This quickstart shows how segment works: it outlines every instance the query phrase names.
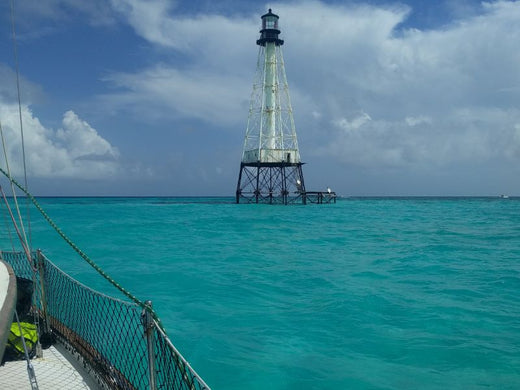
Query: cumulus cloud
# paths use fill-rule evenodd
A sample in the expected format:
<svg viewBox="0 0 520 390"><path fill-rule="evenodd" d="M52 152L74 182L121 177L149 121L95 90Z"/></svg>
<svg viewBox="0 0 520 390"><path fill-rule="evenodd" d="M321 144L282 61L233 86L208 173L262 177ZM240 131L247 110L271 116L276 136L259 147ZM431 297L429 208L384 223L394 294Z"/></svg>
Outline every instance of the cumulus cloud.
<svg viewBox="0 0 520 390"><path fill-rule="evenodd" d="M338 7L311 2L304 7L289 5L283 7L288 20L283 22L294 28L294 43L287 38L287 52L291 44L290 56L286 56L286 64L300 61L294 72L287 71L300 94L305 90L312 91L312 109L324 114L319 126L327 131L316 135L319 147L312 150L313 154L331 157L348 164L373 168L398 167L404 170L420 168L429 169L464 163L484 163L502 159L518 161L516 127L520 120L520 112L516 109L520 96L520 74L516 69L520 56L515 48L520 37L520 29L515 22L520 16L520 2L499 1L492 3L483 3L480 13L435 30L421 31L416 29L398 30L410 11L404 8ZM313 8L313 18L303 18L303 14L310 12ZM311 74L317 82L313 85L305 75ZM317 32L318 39L313 40L311 33ZM326 27L319 29L320 22L326 22Z"/></svg>
<svg viewBox="0 0 520 390"><path fill-rule="evenodd" d="M301 2L281 2L274 10L280 17L285 62L297 130L306 162L311 163L313 157L327 159L328 166L339 164L382 170L388 167L400 169L403 175L420 170L443 169L455 173L458 164L501 164L509 167L516 166L520 157L520 83L518 43L520 39L520 2L504 0L480 3L469 9L456 5L457 19L427 30L405 27L407 19L418 10L397 2L382 6L352 2L345 5L310 0ZM164 117L187 122L191 119L205 122L215 131L244 128L256 62L258 30L260 23L258 8L239 15L231 13L195 13L178 2L163 0L110 0L111 12L133 29L154 54L160 53L160 63L151 56L147 66L141 69L105 73L104 80L112 89L98 97L106 111L138 116L142 119ZM94 138L95 130L71 113L61 130L53 131L35 123L43 139L51 143L59 155L64 149L68 159L85 164L103 161L110 167L117 154L110 145ZM82 136L92 141L86 149L78 141ZM67 0L67 4L78 4L73 0ZM27 116L37 122L28 110Z"/></svg>
<svg viewBox="0 0 520 390"><path fill-rule="evenodd" d="M22 117L25 153L29 175L35 177L92 179L110 177L120 171L118 162L119 152L97 133L87 122L82 120L73 112L69 111L64 114L61 128L56 130L45 128L33 114L29 107L25 106L22 109ZM0 115L2 128L6 144L8 162L13 175L20 175L23 167L21 134L19 120L18 105L0 103ZM5 167L7 163L3 162L1 166Z"/></svg>
<svg viewBox="0 0 520 390"><path fill-rule="evenodd" d="M464 126L464 120L457 116L463 109L475 107L509 108L519 95L520 77L515 67L520 61L520 55L516 48L520 33L517 21L520 16L520 6L517 2L503 1L483 4L480 12L436 30L398 29L413 9L398 4L381 7L363 4L342 6L313 1L298 3L281 3L276 10L280 17L287 71L299 133L311 132L306 117L325 123L331 132L336 125L358 127L368 118L372 119L372 126L384 126L381 130L401 126L395 135L400 139L407 138L407 131L428 130L436 122L443 121L451 124L436 127L431 137L442 136L441 131L458 131L456 122ZM153 45L178 51L185 56L185 65L160 65L134 73L112 74L108 79L122 91L105 97L121 107L143 103L166 105L180 115L228 125L235 117L243 121L245 100L249 97L256 53L254 42L257 34L258 16L178 15L168 1L112 0L112 5L144 39ZM362 112L367 116L351 121L356 112ZM478 126L472 126L472 132L486 131ZM329 144L336 144L339 140L333 139Z"/></svg>
<svg viewBox="0 0 520 390"><path fill-rule="evenodd" d="M99 97L103 104L110 106L113 110L126 112L143 117L160 116L166 117L171 116L200 120L224 125L244 119L249 91L249 85L242 79L231 74L224 77L213 77L216 75L207 69L199 69L181 70L166 66L161 64L138 73L121 73L113 74L105 78L112 86L122 90L122 92L103 95Z"/></svg>
<svg viewBox="0 0 520 390"><path fill-rule="evenodd" d="M99 136L96 130L91 127L87 122L82 120L72 111L68 111L64 114L63 121L63 128L56 130L56 140L66 148L69 154L72 159L91 160L114 160L119 154L117 150L111 146L109 142Z"/></svg>
<svg viewBox="0 0 520 390"><path fill-rule="evenodd" d="M178 61L174 64L163 61L136 72L114 72L103 78L116 91L102 95L100 100L104 106L110 106L115 112L123 112L144 117L156 117L193 118L225 126L244 122L247 117L247 108L254 72L256 50L254 43L257 33L251 26L258 23L258 16L243 17L200 14L196 15L177 15L174 3L162 0L147 1L137 0L112 0L111 3L116 11L131 25L135 32L151 45L164 53L176 52ZM247 51L252 55L244 56Z"/></svg>
<svg viewBox="0 0 520 390"><path fill-rule="evenodd" d="M150 1L134 0L110 0L114 9L126 17L128 21L140 36L154 43L167 46L176 47L182 46L184 41L182 36L175 35L176 25L175 20L171 18L171 12L174 4L166 0L154 0Z"/></svg>
<svg viewBox="0 0 520 390"><path fill-rule="evenodd" d="M333 142L323 145L315 151L316 154L333 155L339 160L351 165L382 169L398 167L402 169L417 168L422 170L437 169L443 166L463 164L470 162L477 164L496 159L505 159L513 162L519 158L520 143L518 122L520 117L520 110L480 109L459 109L448 117L432 120L428 118L414 118L408 117L401 121L389 121L375 120L366 122L354 130L348 121L340 121L333 124L336 130L332 135Z"/></svg>
<svg viewBox="0 0 520 390"><path fill-rule="evenodd" d="M188 54L194 54L202 56L205 60L214 60L218 62L224 56L233 56L242 51L244 43L243 36L255 36L256 32L251 30L252 23L258 24L258 15L246 17L235 16L230 13L226 16L215 14L181 14L177 12L176 3L166 0L110 0L114 10L120 14L135 31L138 35L155 45L176 49ZM220 42L217 46L212 46L216 42Z"/></svg>

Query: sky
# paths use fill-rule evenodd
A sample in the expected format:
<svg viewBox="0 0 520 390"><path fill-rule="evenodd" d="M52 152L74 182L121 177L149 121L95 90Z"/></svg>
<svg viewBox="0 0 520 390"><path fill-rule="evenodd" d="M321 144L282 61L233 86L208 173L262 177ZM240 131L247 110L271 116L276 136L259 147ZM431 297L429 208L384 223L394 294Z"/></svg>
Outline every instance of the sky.
<svg viewBox="0 0 520 390"><path fill-rule="evenodd" d="M13 45L10 0L0 3L0 119L12 175L23 181L21 137L16 75L18 61L22 125L29 191L38 196L233 196L236 188L257 57L260 17L270 8L279 16L284 58L307 191L332 189L342 196L520 196L520 1L432 0L325 0L261 2L245 0L36 0L14 1L16 52Z"/></svg>

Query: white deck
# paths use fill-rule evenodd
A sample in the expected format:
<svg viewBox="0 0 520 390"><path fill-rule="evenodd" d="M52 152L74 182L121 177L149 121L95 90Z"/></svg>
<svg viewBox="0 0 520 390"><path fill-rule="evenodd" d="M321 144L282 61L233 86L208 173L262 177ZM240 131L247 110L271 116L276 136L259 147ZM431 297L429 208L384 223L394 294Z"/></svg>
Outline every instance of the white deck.
<svg viewBox="0 0 520 390"><path fill-rule="evenodd" d="M7 342L16 303L16 281L14 273L11 267L9 266L1 260L1 252L0 254L0 359L2 358L5 346Z"/></svg>
<svg viewBox="0 0 520 390"><path fill-rule="evenodd" d="M36 358L31 360L35 373L39 390L47 390L66 389L71 390L82 389L93 389L98 390L100 388L67 350L58 343L43 351L43 358ZM27 368L27 362L25 361L6 362L4 366L0 366L0 389L31 390L31 385L29 379Z"/></svg>
<svg viewBox="0 0 520 390"><path fill-rule="evenodd" d="M2 308L7 297L7 293L9 282L9 274L8 270L6 266L3 262L0 262L0 309Z"/></svg>

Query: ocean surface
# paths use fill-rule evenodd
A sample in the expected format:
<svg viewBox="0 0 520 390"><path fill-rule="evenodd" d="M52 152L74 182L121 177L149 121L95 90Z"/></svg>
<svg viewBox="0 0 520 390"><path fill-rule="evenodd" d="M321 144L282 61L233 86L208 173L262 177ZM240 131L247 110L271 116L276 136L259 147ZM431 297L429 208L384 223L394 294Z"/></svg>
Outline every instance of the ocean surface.
<svg viewBox="0 0 520 390"><path fill-rule="evenodd" d="M57 225L89 256L122 285L142 300L151 299L174 344L213 390L274 389L520 389L520 199L478 198L344 198L336 204L297 206L235 205L232 198L42 198L38 200ZM83 283L102 291L108 291L106 283L53 232L34 209L30 211L32 246L42 248L49 259Z"/></svg>

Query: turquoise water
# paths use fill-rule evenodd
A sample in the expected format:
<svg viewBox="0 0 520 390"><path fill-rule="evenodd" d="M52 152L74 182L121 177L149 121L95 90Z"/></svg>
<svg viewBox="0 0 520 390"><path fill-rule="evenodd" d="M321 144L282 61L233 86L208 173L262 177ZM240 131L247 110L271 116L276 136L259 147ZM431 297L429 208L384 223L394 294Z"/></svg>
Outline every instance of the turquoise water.
<svg viewBox="0 0 520 390"><path fill-rule="evenodd" d="M304 206L236 205L226 198L44 198L39 201L63 231L105 270L142 300L151 299L174 344L213 389L491 389L520 389L520 199L477 198L340 199L336 205ZM31 211L33 247L42 247L49 258L71 275L95 288L107 291L107 286L50 231L35 211Z"/></svg>

